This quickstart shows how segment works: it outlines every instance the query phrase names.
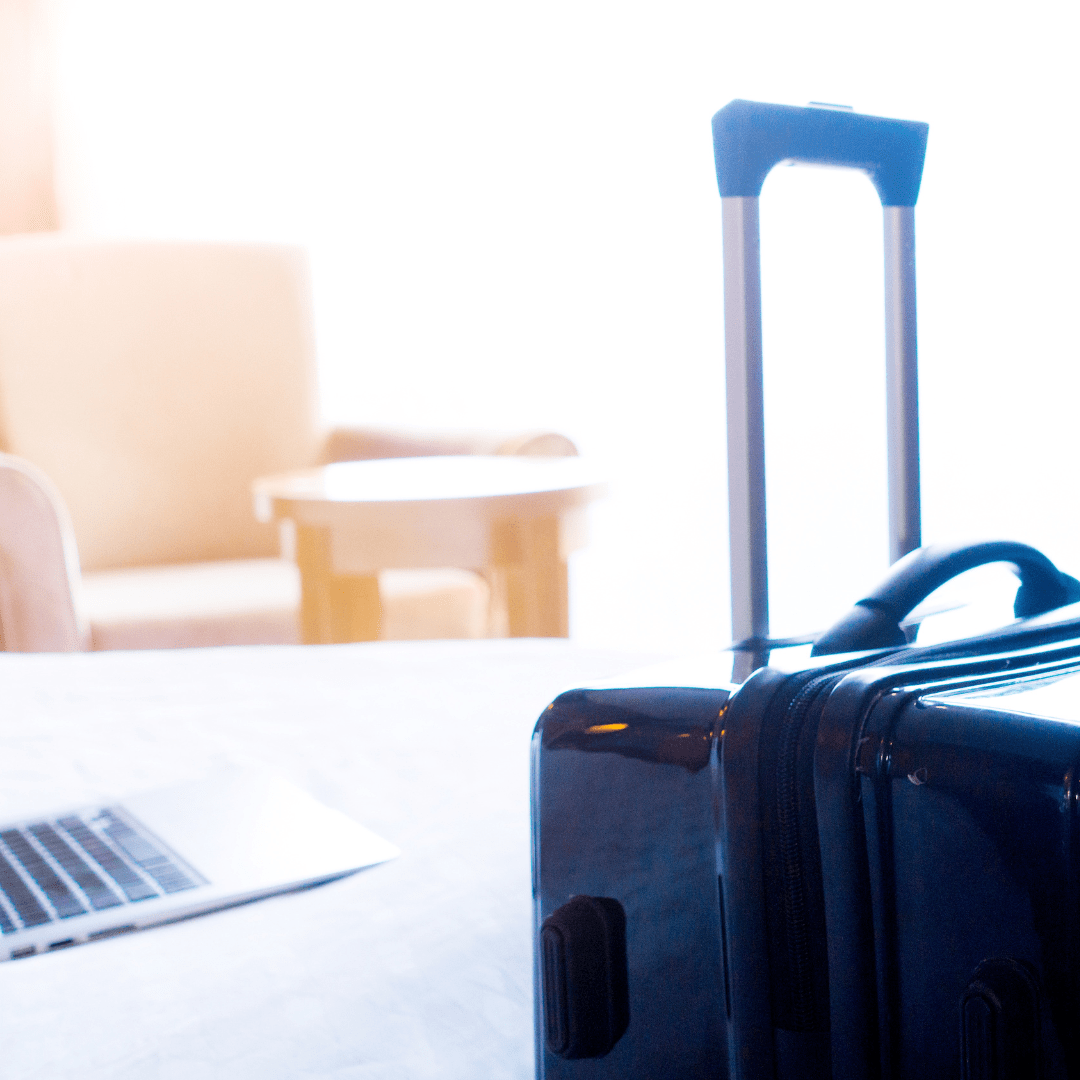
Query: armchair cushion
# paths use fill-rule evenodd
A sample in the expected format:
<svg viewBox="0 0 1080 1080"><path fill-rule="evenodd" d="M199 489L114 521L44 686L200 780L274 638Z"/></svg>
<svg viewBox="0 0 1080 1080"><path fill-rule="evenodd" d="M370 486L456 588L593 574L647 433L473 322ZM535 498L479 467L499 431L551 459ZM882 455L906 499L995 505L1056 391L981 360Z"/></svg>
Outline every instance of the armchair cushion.
<svg viewBox="0 0 1080 1080"><path fill-rule="evenodd" d="M227 561L92 572L83 575L82 603L91 631L91 648L97 650L169 648L253 644L298 644L299 575L293 562L277 559ZM380 638L389 640L489 637L489 593L486 581L467 570L445 569L386 571L379 577L383 614Z"/></svg>
<svg viewBox="0 0 1080 1080"><path fill-rule="evenodd" d="M278 559L221 561L88 572L83 575L82 603L91 631L91 646L94 650L167 648L246 644L293 644L298 642L297 615L300 587L294 564Z"/></svg>

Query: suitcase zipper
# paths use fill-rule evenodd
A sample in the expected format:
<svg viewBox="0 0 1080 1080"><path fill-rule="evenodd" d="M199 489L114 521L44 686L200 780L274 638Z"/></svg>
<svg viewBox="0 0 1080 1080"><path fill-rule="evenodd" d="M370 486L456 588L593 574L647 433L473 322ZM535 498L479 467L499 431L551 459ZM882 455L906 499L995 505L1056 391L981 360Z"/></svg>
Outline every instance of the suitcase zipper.
<svg viewBox="0 0 1080 1080"><path fill-rule="evenodd" d="M806 891L805 853L799 827L799 794L797 764L799 739L814 703L831 689L842 676L831 674L811 680L801 688L788 706L779 734L776 782L777 800L776 804L785 930L792 1011L797 1031L811 1031L827 1027L827 1014L823 1017L814 993L813 960L811 954L810 899Z"/></svg>

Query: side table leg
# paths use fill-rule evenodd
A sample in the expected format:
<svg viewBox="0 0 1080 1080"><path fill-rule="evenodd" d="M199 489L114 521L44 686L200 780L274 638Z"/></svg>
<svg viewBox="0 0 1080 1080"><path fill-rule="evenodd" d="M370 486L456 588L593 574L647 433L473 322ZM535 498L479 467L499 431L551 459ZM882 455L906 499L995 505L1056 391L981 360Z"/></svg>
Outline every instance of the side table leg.
<svg viewBox="0 0 1080 1080"><path fill-rule="evenodd" d="M495 523L492 530L492 545L501 591L505 595L509 637L565 637L569 635L567 562L560 549L560 524L557 516L547 516L524 520Z"/></svg>
<svg viewBox="0 0 1080 1080"><path fill-rule="evenodd" d="M381 605L377 576L335 574L332 569L329 529L299 525L296 529L296 560L301 576L301 602L300 619L301 639L305 644L336 643L378 640L381 621Z"/></svg>

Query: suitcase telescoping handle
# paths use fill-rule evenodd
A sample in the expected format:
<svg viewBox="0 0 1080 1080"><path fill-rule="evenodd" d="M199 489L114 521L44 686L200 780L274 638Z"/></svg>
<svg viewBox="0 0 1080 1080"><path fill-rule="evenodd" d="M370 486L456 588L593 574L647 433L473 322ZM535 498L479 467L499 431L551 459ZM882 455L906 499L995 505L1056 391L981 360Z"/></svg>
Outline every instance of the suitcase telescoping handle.
<svg viewBox="0 0 1080 1080"><path fill-rule="evenodd" d="M769 636L758 201L765 177L779 162L790 161L850 167L867 172L881 199L884 217L887 417L890 557L891 563L921 545L914 240L914 209L921 181L928 125L826 108L803 108L734 100L713 117L714 146L723 217L730 555L733 638L761 645L737 654L735 678L742 678L766 661Z"/></svg>
<svg viewBox="0 0 1080 1080"><path fill-rule="evenodd" d="M1048 558L1036 549L1020 543L998 541L963 545L932 545L910 553L894 565L886 579L872 593L857 602L850 612L816 640L812 655L831 655L845 652L902 646L907 641L900 624L911 611L937 588L957 575L981 565L1000 562L1011 564L1021 581L1014 600L1014 613L1017 618L1034 616L1080 600L1080 581L1058 570Z"/></svg>

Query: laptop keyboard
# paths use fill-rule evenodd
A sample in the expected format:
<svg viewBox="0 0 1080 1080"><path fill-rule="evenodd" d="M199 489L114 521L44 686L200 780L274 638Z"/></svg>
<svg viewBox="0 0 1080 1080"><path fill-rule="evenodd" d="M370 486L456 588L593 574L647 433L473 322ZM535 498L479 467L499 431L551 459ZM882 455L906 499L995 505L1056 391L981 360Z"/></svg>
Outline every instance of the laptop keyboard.
<svg viewBox="0 0 1080 1080"><path fill-rule="evenodd" d="M106 808L44 821L0 829L0 934L7 934L78 915L184 891L204 883L154 836L117 808Z"/></svg>

